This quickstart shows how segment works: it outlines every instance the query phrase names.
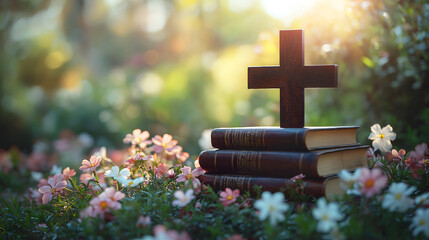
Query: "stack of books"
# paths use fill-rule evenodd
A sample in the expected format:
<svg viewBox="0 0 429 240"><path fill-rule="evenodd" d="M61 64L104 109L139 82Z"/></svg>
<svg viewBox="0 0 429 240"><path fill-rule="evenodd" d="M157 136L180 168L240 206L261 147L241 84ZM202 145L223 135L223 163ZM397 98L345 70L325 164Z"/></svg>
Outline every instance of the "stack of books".
<svg viewBox="0 0 429 240"><path fill-rule="evenodd" d="M248 191L253 194L254 185L259 185L262 191L276 192L294 186L295 182L290 179L297 175L304 174L304 193L317 197L325 196L330 197L341 194L345 191L340 185L340 180L336 175L343 169L352 171L358 168L367 166L366 154L367 146L360 145L356 140L356 133L359 127L352 126L348 127L319 127L297 128L258 127L238 128L222 128L214 129L211 134L212 146L218 149L207 150L200 153L199 160L200 166L207 172L199 177L201 182L212 187L215 191L224 190L225 188L238 189L242 192Z"/></svg>

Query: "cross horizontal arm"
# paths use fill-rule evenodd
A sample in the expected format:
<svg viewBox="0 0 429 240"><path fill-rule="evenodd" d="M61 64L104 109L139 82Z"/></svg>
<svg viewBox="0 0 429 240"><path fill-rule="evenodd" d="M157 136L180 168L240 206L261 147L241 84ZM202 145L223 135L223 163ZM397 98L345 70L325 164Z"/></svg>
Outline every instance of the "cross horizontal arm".
<svg viewBox="0 0 429 240"><path fill-rule="evenodd" d="M285 83L284 78L282 78L281 70L279 66L265 66L261 67L248 67L248 88L250 89L265 88L277 88L282 87Z"/></svg>
<svg viewBox="0 0 429 240"><path fill-rule="evenodd" d="M303 87L308 88L315 88L334 87L338 87L338 65L312 65L310 66L303 66L303 70L301 71L302 75L301 76L301 80Z"/></svg>

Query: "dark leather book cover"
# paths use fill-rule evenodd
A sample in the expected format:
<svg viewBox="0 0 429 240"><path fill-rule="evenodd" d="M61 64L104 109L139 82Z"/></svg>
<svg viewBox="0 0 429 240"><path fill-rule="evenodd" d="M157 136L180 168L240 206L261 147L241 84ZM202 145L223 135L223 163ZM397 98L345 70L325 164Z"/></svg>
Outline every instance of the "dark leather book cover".
<svg viewBox="0 0 429 240"><path fill-rule="evenodd" d="M289 178L297 175L301 173L308 177L325 177L337 173L343 169L352 170L358 167L365 167L367 162L366 155L366 150L368 146L353 146L355 147L339 148L307 152L290 152L268 151L224 150L207 150L200 153L199 158L200 167L210 173L235 174L245 174L259 176L282 177Z"/></svg>
<svg viewBox="0 0 429 240"><path fill-rule="evenodd" d="M219 149L259 150L288 151L305 151L335 147L356 145L356 133L359 127L357 126L341 126L337 127L317 127L295 128L263 127L224 128L219 128L212 130L211 137L212 146Z"/></svg>
<svg viewBox="0 0 429 240"><path fill-rule="evenodd" d="M287 193L289 187L295 187L296 183L288 178L280 178L262 177L243 175L225 175L204 173L198 177L203 184L211 186L215 192L220 191L224 191L227 187L233 190L238 188L242 194L247 191L252 195L255 195L254 188L255 185L260 186L262 191L277 192L283 189ZM341 194L345 191L339 186L339 178L335 177L330 178L310 179L304 179L304 194L311 195L316 197L331 196L335 194Z"/></svg>

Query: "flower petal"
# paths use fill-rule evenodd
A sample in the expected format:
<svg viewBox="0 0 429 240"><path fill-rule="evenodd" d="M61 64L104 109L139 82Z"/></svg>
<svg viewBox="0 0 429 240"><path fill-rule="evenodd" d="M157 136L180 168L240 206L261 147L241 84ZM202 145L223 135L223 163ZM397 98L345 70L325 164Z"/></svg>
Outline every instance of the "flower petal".
<svg viewBox="0 0 429 240"><path fill-rule="evenodd" d="M379 124L375 124L371 126L371 131L376 134L379 134L381 132L381 128Z"/></svg>

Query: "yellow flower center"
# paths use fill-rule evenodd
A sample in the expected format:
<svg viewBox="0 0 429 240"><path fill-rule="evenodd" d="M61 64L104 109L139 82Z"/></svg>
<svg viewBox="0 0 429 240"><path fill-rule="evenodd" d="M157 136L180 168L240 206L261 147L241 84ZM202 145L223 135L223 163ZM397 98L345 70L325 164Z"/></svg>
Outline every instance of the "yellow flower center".
<svg viewBox="0 0 429 240"><path fill-rule="evenodd" d="M187 202L188 198L187 197L183 197L182 200L183 204L185 202Z"/></svg>
<svg viewBox="0 0 429 240"><path fill-rule="evenodd" d="M128 184L128 186L130 186L134 184L133 180L132 182L131 180Z"/></svg>
<svg viewBox="0 0 429 240"><path fill-rule="evenodd" d="M100 201L100 205L103 210L107 208L108 205L106 201L102 201L101 203Z"/></svg>
<svg viewBox="0 0 429 240"><path fill-rule="evenodd" d="M325 221L329 220L329 216L326 214L325 213L322 217L322 220Z"/></svg>
<svg viewBox="0 0 429 240"><path fill-rule="evenodd" d="M231 196L230 194L227 198L227 200L232 200L233 198L232 194Z"/></svg>
<svg viewBox="0 0 429 240"><path fill-rule="evenodd" d="M275 207L271 205L269 207L269 212L274 212L275 211Z"/></svg>
<svg viewBox="0 0 429 240"><path fill-rule="evenodd" d="M186 176L187 181L188 180L193 178L192 174L190 173L189 172Z"/></svg>
<svg viewBox="0 0 429 240"><path fill-rule="evenodd" d="M420 219L419 224L420 226L424 226L426 223L424 219Z"/></svg>
<svg viewBox="0 0 429 240"><path fill-rule="evenodd" d="M380 134L380 138L383 139L384 138L384 134Z"/></svg>
<svg viewBox="0 0 429 240"><path fill-rule="evenodd" d="M51 188L51 194L54 194L56 192L56 188Z"/></svg>
<svg viewBox="0 0 429 240"><path fill-rule="evenodd" d="M395 198L396 200L400 200L402 198L402 194L401 193L397 193L396 195L395 193Z"/></svg>
<svg viewBox="0 0 429 240"><path fill-rule="evenodd" d="M139 143L143 140L140 138L136 138L136 142Z"/></svg>
<svg viewBox="0 0 429 240"><path fill-rule="evenodd" d="M370 179L366 181L365 184L365 188L372 188L374 185L374 179Z"/></svg>

